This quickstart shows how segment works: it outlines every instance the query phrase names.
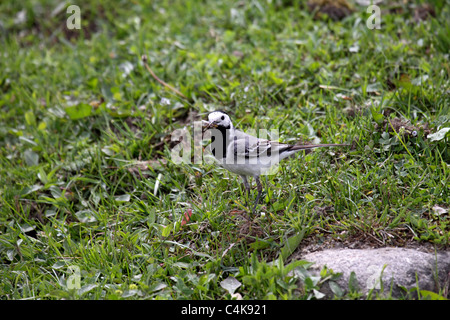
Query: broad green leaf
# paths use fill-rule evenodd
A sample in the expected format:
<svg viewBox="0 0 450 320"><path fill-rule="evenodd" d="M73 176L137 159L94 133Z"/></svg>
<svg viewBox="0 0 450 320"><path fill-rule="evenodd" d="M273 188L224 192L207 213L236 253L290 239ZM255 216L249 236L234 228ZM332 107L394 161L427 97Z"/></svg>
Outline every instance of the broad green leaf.
<svg viewBox="0 0 450 320"><path fill-rule="evenodd" d="M87 84L91 89L95 90L97 88L99 80L98 82L98 78L94 78L90 79L88 82L87 80Z"/></svg>
<svg viewBox="0 0 450 320"><path fill-rule="evenodd" d="M116 153L120 153L121 150L119 146L115 144L111 145L109 145L102 148L102 152L109 156L113 156Z"/></svg>
<svg viewBox="0 0 450 320"><path fill-rule="evenodd" d="M66 262L62 260L58 261L51 266L52 269L59 269L66 266Z"/></svg>
<svg viewBox="0 0 450 320"><path fill-rule="evenodd" d="M75 215L81 223L88 223L98 221L91 210L82 210L77 212L76 211Z"/></svg>
<svg viewBox="0 0 450 320"><path fill-rule="evenodd" d="M38 126L38 130L43 131L45 130L47 126L46 122L42 122L44 121L40 122Z"/></svg>
<svg viewBox="0 0 450 320"><path fill-rule="evenodd" d="M76 120L84 118L90 116L92 113L92 108L93 107L88 104L84 103L80 103L80 104L72 106L67 107L66 106L65 111L70 118L72 120Z"/></svg>
<svg viewBox="0 0 450 320"><path fill-rule="evenodd" d="M177 262L171 265L177 267L179 268L186 269L187 269L191 267L192 266L188 263L184 262Z"/></svg>
<svg viewBox="0 0 450 320"><path fill-rule="evenodd" d="M426 290L420 290L420 293L423 298L433 300L447 300L446 298L434 292Z"/></svg>
<svg viewBox="0 0 450 320"><path fill-rule="evenodd" d="M128 194L125 194L115 197L115 200L119 202L129 202L130 200L130 195Z"/></svg>
<svg viewBox="0 0 450 320"><path fill-rule="evenodd" d="M342 297L344 293L337 283L333 281L329 281L328 283L331 290L337 297Z"/></svg>
<svg viewBox="0 0 450 320"><path fill-rule="evenodd" d="M301 231L295 235L287 239L286 243L282 249L281 250L281 257L283 262L294 252L302 240L304 236L305 231L303 230Z"/></svg>
<svg viewBox="0 0 450 320"><path fill-rule="evenodd" d="M288 272L295 269L299 270L300 269L306 269L315 263L303 260L297 260L295 261L294 261L285 266L285 271Z"/></svg>
<svg viewBox="0 0 450 320"><path fill-rule="evenodd" d="M326 296L325 295L325 294L318 291L319 290L313 289L313 292L316 299L320 299Z"/></svg>
<svg viewBox="0 0 450 320"><path fill-rule="evenodd" d="M355 272L352 271L350 275L348 286L349 286L349 290L352 292L357 292L359 291L359 287Z"/></svg>
<svg viewBox="0 0 450 320"><path fill-rule="evenodd" d="M14 259L14 257L16 254L17 253L15 249L11 249L7 251L7 257L9 261L13 261Z"/></svg>
<svg viewBox="0 0 450 320"><path fill-rule="evenodd" d="M68 291L60 290L54 290L50 292L49 291L48 296L52 297L56 297L60 299L70 299L70 295Z"/></svg>
<svg viewBox="0 0 450 320"><path fill-rule="evenodd" d="M39 179L44 185L47 184L48 180L47 175L43 169L44 168L39 168L38 173L37 175Z"/></svg>
<svg viewBox="0 0 450 320"><path fill-rule="evenodd" d="M152 224L156 222L156 212L155 208L153 208L149 211L148 220L147 219L148 223L148 224Z"/></svg>
<svg viewBox="0 0 450 320"><path fill-rule="evenodd" d="M33 128L36 124L36 119L33 111L29 111L25 113L25 118L26 124L29 126L33 126Z"/></svg>
<svg viewBox="0 0 450 320"><path fill-rule="evenodd" d="M88 284L83 286L78 290L78 294L81 296L86 293L90 291L98 286L98 284Z"/></svg>
<svg viewBox="0 0 450 320"><path fill-rule="evenodd" d="M194 290L190 288L190 287L186 285L184 279L180 277L177 277L177 281L175 285L176 288L184 295L188 296L188 297L193 294Z"/></svg>
<svg viewBox="0 0 450 320"><path fill-rule="evenodd" d="M369 84L367 85L366 90L367 93L379 92L383 89L381 84L379 82L375 82L377 83Z"/></svg>
<svg viewBox="0 0 450 320"><path fill-rule="evenodd" d="M123 291L122 296L122 298L127 298L135 296L135 295L140 293L140 290L134 289L131 289Z"/></svg>
<svg viewBox="0 0 450 320"><path fill-rule="evenodd" d="M400 86L406 89L411 89L413 85L412 86L411 80L409 75L405 74L403 74L397 82L396 80L396 85L399 86Z"/></svg>
<svg viewBox="0 0 450 320"><path fill-rule="evenodd" d="M382 123L384 118L383 114L378 112L375 108L371 108L371 113L374 120L376 122L379 124L381 124Z"/></svg>
<svg viewBox="0 0 450 320"><path fill-rule="evenodd" d="M62 193L60 188L56 186L50 186L49 189L52 195L55 199L59 199L59 198L63 197Z"/></svg>
<svg viewBox="0 0 450 320"><path fill-rule="evenodd" d="M194 250L188 246L177 242L175 241L165 240L161 241L166 244L173 244L185 249L186 249L192 252L194 255L207 258L211 260L213 260L213 257L205 253L199 252L198 252ZM162 232L164 237L164 235L165 229L168 228L169 230L168 235L170 235L170 232L173 227L172 223L164 228Z"/></svg>
<svg viewBox="0 0 450 320"><path fill-rule="evenodd" d="M446 134L450 131L450 127L446 127L448 128L443 128L437 132L433 134L430 134L426 137L432 141L439 141L445 138Z"/></svg>
<svg viewBox="0 0 450 320"><path fill-rule="evenodd" d="M33 230L36 228L36 225L30 225L25 223L25 224L20 225L20 227L21 231L25 233L28 232L32 231Z"/></svg>
<svg viewBox="0 0 450 320"><path fill-rule="evenodd" d="M167 287L167 284L160 282L159 283L153 284L153 285L149 287L148 291L151 292L153 292L161 290Z"/></svg>
<svg viewBox="0 0 450 320"><path fill-rule="evenodd" d="M34 186L26 187L23 189L22 188L21 195L23 196L31 193L41 189L44 187L40 185L32 185Z"/></svg>
<svg viewBox="0 0 450 320"><path fill-rule="evenodd" d="M271 242L273 242L274 241L262 240L256 240L256 241L250 244L250 247L255 250L268 248L269 247L271 246Z"/></svg>
<svg viewBox="0 0 450 320"><path fill-rule="evenodd" d="M39 155L31 150L29 149L24 152L24 157L25 163L29 166L35 166L39 164Z"/></svg>
<svg viewBox="0 0 450 320"><path fill-rule="evenodd" d="M230 276L224 280L220 282L220 286L226 290L231 294L229 295L233 295L236 289L240 287L243 284L240 282L235 278L231 276Z"/></svg>
<svg viewBox="0 0 450 320"><path fill-rule="evenodd" d="M167 237L169 236L171 231L173 227L173 225L172 224L168 224L167 227L166 225L162 231L162 235L163 237Z"/></svg>

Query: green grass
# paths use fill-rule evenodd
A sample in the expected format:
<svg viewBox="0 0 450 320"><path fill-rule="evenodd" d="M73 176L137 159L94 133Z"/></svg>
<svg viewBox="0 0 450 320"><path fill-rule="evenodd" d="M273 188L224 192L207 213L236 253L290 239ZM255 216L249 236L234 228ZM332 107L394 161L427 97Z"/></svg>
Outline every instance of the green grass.
<svg viewBox="0 0 450 320"><path fill-rule="evenodd" d="M420 1L395 6L383 5L381 30L368 30L366 8L357 6L352 14L339 22L322 17L317 20L302 1L288 1L122 1L113 7L106 1L81 1L81 30L67 30L65 6L55 10L61 1L26 1L22 5L8 0L0 3L0 71L0 296L4 299L231 299L231 295L220 283L231 275L242 284L236 291L245 299L320 299L320 285L338 276L324 269L320 279L308 275L308 264L289 261L290 254L302 243L325 244L336 241L354 245L393 246L427 245L448 249L450 232L449 214L432 210L436 206L449 209L450 153L448 135L432 142L427 135L450 126L449 1L434 1L435 15L417 23L414 16ZM255 221L245 220L244 193L239 178L213 165L176 165L170 158L170 133L218 108L228 111L238 126L244 129L271 128L280 130L280 140L354 144L351 148L320 150L283 162L278 175L263 179L265 190ZM153 79L140 60L144 53L157 76L182 92L188 99L182 98ZM80 272L80 289L69 289L67 281L73 279L75 265ZM181 221L188 208L192 209L191 221L182 227ZM340 298L359 298L354 292ZM408 128L419 133L412 137Z"/></svg>

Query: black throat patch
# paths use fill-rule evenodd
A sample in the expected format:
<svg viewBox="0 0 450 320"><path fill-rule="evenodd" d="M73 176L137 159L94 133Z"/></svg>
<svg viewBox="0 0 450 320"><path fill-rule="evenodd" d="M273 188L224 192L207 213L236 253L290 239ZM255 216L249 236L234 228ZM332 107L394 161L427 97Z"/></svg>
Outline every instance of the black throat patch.
<svg viewBox="0 0 450 320"><path fill-rule="evenodd" d="M224 127L226 126L219 126L216 128L211 130L211 149L213 154L215 158L220 159L222 159L226 157L227 149L227 130L229 130L232 128L230 126Z"/></svg>

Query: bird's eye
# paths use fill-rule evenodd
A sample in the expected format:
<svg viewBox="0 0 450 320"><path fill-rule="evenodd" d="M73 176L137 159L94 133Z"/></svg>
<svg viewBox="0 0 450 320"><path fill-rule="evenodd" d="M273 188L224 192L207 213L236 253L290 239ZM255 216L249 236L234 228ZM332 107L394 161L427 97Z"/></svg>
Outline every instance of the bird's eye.
<svg viewBox="0 0 450 320"><path fill-rule="evenodd" d="M222 114L221 119L222 120L226 119L225 118Z"/></svg>

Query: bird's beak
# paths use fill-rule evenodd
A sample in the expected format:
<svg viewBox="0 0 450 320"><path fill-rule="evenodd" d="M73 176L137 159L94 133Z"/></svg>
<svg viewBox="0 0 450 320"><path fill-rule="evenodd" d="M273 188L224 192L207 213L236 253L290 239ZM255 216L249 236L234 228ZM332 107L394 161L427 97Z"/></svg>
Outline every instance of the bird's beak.
<svg viewBox="0 0 450 320"><path fill-rule="evenodd" d="M214 122L202 121L202 128L204 131L209 129L212 128L217 128L218 125L215 123Z"/></svg>

